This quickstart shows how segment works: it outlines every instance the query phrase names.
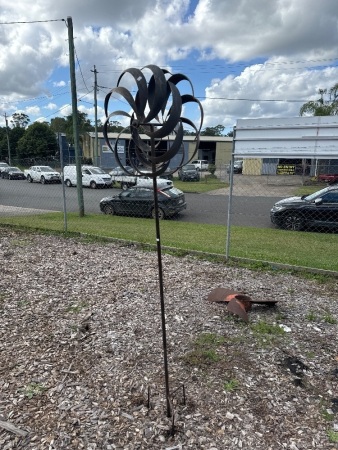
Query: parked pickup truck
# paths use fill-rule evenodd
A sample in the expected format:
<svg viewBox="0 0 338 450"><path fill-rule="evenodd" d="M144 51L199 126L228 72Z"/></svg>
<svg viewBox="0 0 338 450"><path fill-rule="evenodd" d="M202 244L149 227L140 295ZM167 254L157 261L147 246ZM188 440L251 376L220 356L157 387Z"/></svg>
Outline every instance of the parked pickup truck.
<svg viewBox="0 0 338 450"><path fill-rule="evenodd" d="M39 182L43 184L50 183L61 183L61 177L60 173L56 171L52 168L48 166L32 166L28 169L24 170L24 174L27 180L27 181L31 182L36 181L34 182Z"/></svg>
<svg viewBox="0 0 338 450"><path fill-rule="evenodd" d="M112 180L112 184L119 183L122 190L125 190L132 186L153 187L153 180L151 176L141 175L143 176L131 176L119 174L120 175L114 175L112 170L110 173ZM157 187L161 188L169 186L173 186L173 182L170 180L157 177Z"/></svg>

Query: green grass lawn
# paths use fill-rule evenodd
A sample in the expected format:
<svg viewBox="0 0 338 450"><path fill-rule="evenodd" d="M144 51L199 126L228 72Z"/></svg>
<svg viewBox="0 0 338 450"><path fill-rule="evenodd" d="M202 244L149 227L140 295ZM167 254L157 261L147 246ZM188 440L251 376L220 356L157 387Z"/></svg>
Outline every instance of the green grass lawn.
<svg viewBox="0 0 338 450"><path fill-rule="evenodd" d="M297 232L274 229L263 229L231 226L230 257L245 258L260 261L266 261L318 269L323 269L338 272L338 260L337 256L338 240L338 234L332 234L308 232ZM72 233L83 233L95 236L106 237L138 242L144 244L156 245L155 221L151 219L111 216L106 216L102 214L89 214L81 218L75 213L68 213L67 218L67 232ZM165 220L160 222L161 240L161 245L179 249L183 252L188 251L197 251L225 256L227 226L181 222L177 220ZM27 228L64 232L64 217L62 213L49 213L36 215L9 217L0 217L0 224L9 224Z"/></svg>
<svg viewBox="0 0 338 450"><path fill-rule="evenodd" d="M194 192L199 193L203 193L223 188L229 187L229 184L221 181L217 178L209 175L204 176L197 182L185 182L181 181L177 178L173 179L174 186L186 193L192 193Z"/></svg>

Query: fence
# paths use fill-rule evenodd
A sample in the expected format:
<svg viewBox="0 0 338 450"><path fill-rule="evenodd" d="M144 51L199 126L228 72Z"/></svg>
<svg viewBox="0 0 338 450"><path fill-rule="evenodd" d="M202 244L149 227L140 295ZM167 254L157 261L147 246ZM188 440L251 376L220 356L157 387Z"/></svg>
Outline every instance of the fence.
<svg viewBox="0 0 338 450"><path fill-rule="evenodd" d="M197 223L220 226L219 231L224 239L224 246L216 248L210 244L210 252L223 254L228 258L235 257L303 266L303 259L296 256L290 257L295 250L294 242L298 241L310 246L309 259L305 264L309 267L320 267L330 270L338 270L325 261L318 266L319 255L326 247L328 252L338 243L336 231L338 227L338 184L333 184L336 180L335 176L338 172L334 166L320 167L316 176L309 173L250 175L244 173L232 173L228 165L216 167L215 178L206 172L202 174L200 182L188 182L179 184L177 177L173 179L174 186L179 185L185 192L186 210L182 199L175 188L169 195L160 196L160 216L175 217L174 221ZM30 183L26 180L9 180L0 176L0 223L10 223L15 218L23 217L28 224L36 213L60 212L64 214L46 216L46 228L58 221L59 229L64 230L67 225L68 213L79 211L79 202L78 191L74 186L68 187L63 184L43 184L36 182ZM121 194L120 204L111 205L101 203L102 198L120 193L119 185L104 189L83 188L84 212L103 216L102 212L133 216L153 216L152 193L143 188L133 193L126 191ZM276 246L282 247L287 239L291 242L287 253L285 249L276 258ZM50 165L59 170L59 164L55 161L40 161L45 165ZM280 200L295 196L299 198L285 203L278 203ZM260 233L260 244L255 235L258 229ZM199 183L208 189L197 189ZM327 174L328 178L318 176ZM315 247L317 253L311 253ZM312 194L323 189L320 193ZM310 195L301 199L306 194Z"/></svg>

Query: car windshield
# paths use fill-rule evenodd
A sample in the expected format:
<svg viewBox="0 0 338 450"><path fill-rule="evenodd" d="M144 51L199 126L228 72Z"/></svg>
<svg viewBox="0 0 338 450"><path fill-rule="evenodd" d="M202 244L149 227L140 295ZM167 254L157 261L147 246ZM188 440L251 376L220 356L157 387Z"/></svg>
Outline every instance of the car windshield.
<svg viewBox="0 0 338 450"><path fill-rule="evenodd" d="M181 195L183 193L182 191L173 186L172 187L164 188L160 189L159 192L168 195L174 195L172 196Z"/></svg>
<svg viewBox="0 0 338 450"><path fill-rule="evenodd" d="M90 172L93 174L106 174L106 173L103 169L95 167L91 168L90 167Z"/></svg>
<svg viewBox="0 0 338 450"><path fill-rule="evenodd" d="M52 167L46 166L40 166L40 170L43 172L54 172L54 169L50 168Z"/></svg>
<svg viewBox="0 0 338 450"><path fill-rule="evenodd" d="M194 165L193 164L190 164L183 166L183 170L196 170Z"/></svg>
<svg viewBox="0 0 338 450"><path fill-rule="evenodd" d="M312 201L317 198L322 196L330 190L329 187L327 187L321 190L311 194L304 197L304 200L308 201Z"/></svg>
<svg viewBox="0 0 338 450"><path fill-rule="evenodd" d="M8 168L8 171L15 172L19 172L21 171L17 168L15 167L12 167Z"/></svg>

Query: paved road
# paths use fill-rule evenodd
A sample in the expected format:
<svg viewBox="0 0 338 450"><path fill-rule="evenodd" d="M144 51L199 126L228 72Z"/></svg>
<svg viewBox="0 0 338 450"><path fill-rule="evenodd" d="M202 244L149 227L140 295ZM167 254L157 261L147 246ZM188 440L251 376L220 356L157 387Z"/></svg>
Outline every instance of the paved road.
<svg viewBox="0 0 338 450"><path fill-rule="evenodd" d="M29 208L37 210L63 211L63 190L62 185L42 185L38 183L29 183L25 181L4 180L0 178L0 206L0 215L10 214L9 209L4 207ZM269 212L272 205L278 199L291 195L284 188L277 191L256 186L255 191L252 186L240 189L236 187L235 182L231 219L233 225L251 226L260 228L271 227L269 216ZM181 215L180 220L187 222L191 222L227 225L228 211L228 202L229 198L227 190L220 190L207 194L186 194L187 210ZM99 213L99 202L103 197L118 193L117 189L103 189L94 190L84 187L83 192L85 209L86 213ZM77 189L65 187L66 211L78 211ZM22 210L17 211L22 214ZM27 214L29 210L24 210Z"/></svg>

